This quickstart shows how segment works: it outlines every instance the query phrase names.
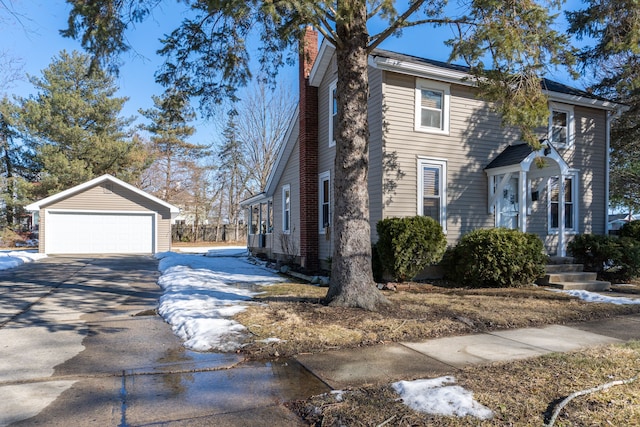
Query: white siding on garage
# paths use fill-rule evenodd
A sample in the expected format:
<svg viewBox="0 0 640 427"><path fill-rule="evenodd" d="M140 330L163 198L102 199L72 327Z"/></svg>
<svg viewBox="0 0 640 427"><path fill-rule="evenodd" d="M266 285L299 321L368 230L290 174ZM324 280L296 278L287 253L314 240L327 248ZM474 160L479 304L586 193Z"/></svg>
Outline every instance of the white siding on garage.
<svg viewBox="0 0 640 427"><path fill-rule="evenodd" d="M155 253L155 214L151 213L83 212L68 212L46 211L46 254L91 254L124 253Z"/></svg>

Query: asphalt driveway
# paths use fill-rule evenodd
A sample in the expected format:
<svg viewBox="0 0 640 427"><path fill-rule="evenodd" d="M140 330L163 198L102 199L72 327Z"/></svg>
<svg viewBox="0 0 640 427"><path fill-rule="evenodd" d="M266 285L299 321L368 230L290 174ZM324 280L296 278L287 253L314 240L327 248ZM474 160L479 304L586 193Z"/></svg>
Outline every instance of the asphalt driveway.
<svg viewBox="0 0 640 427"><path fill-rule="evenodd" d="M10 270L0 271L0 417L0 425L30 426L35 425L59 426L208 425L295 425L299 422L279 402L306 397L329 389L295 362L245 363L236 354L196 353L186 350L170 328L154 311L161 293L156 283L158 276L156 259L144 256L112 256L91 258L51 257Z"/></svg>

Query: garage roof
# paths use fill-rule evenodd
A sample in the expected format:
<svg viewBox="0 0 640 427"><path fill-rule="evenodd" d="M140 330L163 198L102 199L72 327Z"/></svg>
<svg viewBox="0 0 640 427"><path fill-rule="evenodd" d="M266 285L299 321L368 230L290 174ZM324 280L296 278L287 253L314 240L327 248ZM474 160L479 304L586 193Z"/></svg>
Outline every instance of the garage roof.
<svg viewBox="0 0 640 427"><path fill-rule="evenodd" d="M147 193L123 181L118 179L111 175L106 174L48 197L25 206L28 211L39 211L41 208L57 201L81 192L103 182L111 182L127 189L162 206L169 208L171 213L172 217L176 216L179 212L179 208L173 205Z"/></svg>

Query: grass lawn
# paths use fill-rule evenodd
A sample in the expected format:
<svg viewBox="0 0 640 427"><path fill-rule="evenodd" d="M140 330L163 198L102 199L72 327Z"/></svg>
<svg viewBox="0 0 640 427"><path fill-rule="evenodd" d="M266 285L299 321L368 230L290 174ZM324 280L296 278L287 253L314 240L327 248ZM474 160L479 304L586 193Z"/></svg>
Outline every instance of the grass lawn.
<svg viewBox="0 0 640 427"><path fill-rule="evenodd" d="M264 304L252 306L234 318L250 329L254 340L277 337L281 340L250 344L242 350L251 358L289 357L297 354L384 344L389 342L410 341L502 329L528 327L593 320L626 314L640 313L640 305L621 305L586 303L563 294L536 287L512 289L479 289L446 288L425 284L409 284L399 291L385 293L391 304L378 312L329 307L321 304L327 289L303 284L289 283L265 287L257 299ZM478 425L515 426L541 426L559 401L573 392L616 380L623 380L637 375L640 370L640 343L635 342L622 346L606 346L573 353L555 354L515 362L469 367L454 373L458 384L474 393L474 398L494 412L493 420L483 421L471 417L457 418L420 414L406 407L390 387L363 387L345 391L339 402L334 395L316 396L300 402L293 402L288 405L311 425L334 426L397 426L457 426ZM578 398L565 407L555 426L640 425L640 381L591 395ZM628 294L640 294L640 282L614 289Z"/></svg>

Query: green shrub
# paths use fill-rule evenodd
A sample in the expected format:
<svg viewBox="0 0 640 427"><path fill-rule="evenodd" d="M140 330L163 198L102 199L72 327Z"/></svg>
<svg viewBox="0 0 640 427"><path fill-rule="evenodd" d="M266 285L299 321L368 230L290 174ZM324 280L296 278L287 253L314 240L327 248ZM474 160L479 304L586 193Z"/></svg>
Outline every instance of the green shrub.
<svg viewBox="0 0 640 427"><path fill-rule="evenodd" d="M624 237L628 237L640 242L640 221L632 221L627 223L626 223L620 228L619 232L619 236Z"/></svg>
<svg viewBox="0 0 640 427"><path fill-rule="evenodd" d="M543 275L547 257L544 253L542 242L537 235L504 228L482 229L475 230L463 236L459 243L446 254L443 264L447 278L457 282L460 286L479 287L518 287L532 284L539 277Z"/></svg>
<svg viewBox="0 0 640 427"><path fill-rule="evenodd" d="M446 239L439 223L430 217L419 216L400 218L389 218L379 221L376 226L378 234L378 241L376 245L377 253L385 270L393 276L395 280L400 281L410 280L429 265L440 261L446 247Z"/></svg>
<svg viewBox="0 0 640 427"><path fill-rule="evenodd" d="M597 272L600 278L613 281L623 281L640 276L640 242L630 237L619 237L599 235L584 234L575 236L573 240L568 244L568 250L577 263L583 264L585 271Z"/></svg>

